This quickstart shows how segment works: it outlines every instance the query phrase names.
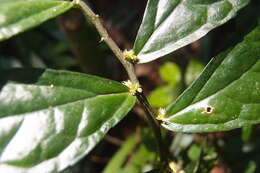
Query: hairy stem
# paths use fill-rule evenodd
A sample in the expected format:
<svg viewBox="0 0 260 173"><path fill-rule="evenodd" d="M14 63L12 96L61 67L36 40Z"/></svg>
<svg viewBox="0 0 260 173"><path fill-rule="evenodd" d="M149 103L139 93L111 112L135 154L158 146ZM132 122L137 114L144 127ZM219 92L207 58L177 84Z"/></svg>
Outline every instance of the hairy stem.
<svg viewBox="0 0 260 173"><path fill-rule="evenodd" d="M107 31L102 24L99 18L99 16L94 13L87 4L82 1L78 1L77 3L79 6L84 12L84 13L90 20L95 26L97 30L101 36L101 41L104 41L109 47L113 52L124 67L130 79L133 83L138 83L138 81L134 71L134 65L126 60L125 60L124 56L122 52L115 42L112 39L109 35Z"/></svg>
<svg viewBox="0 0 260 173"><path fill-rule="evenodd" d="M106 43L116 56L117 58L122 64L127 72L130 79L132 83L140 84L135 74L134 67L134 65L125 59L123 54L119 47L117 45L112 39L109 35L107 31L104 27L100 21L99 16L94 13L87 4L80 0L75 1L75 2L83 11L86 17L88 17L93 24L94 24L97 29L97 30L101 36L101 41L103 41ZM142 92L141 93L137 92L137 95L136 93L137 98L141 104L146 114L146 116L148 123L152 130L156 139L159 155L162 162L167 163L168 159L168 154L165 146L162 139L160 125L156 119L155 120L155 115L153 110Z"/></svg>

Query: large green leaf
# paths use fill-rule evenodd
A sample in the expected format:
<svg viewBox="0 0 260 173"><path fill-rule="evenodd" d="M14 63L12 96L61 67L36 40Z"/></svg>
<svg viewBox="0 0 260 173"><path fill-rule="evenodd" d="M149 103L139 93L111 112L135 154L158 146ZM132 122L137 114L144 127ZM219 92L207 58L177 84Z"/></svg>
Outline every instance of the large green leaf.
<svg viewBox="0 0 260 173"><path fill-rule="evenodd" d="M90 151L96 145L109 129L119 122L127 113L131 109L135 102L135 97L129 94L127 88L122 84L109 80L93 76L78 73L63 71L31 69L27 70L21 69L0 72L0 101L0 172L43 172L51 172L59 171L76 162Z"/></svg>
<svg viewBox="0 0 260 173"><path fill-rule="evenodd" d="M7 39L13 36L38 25L48 20L57 16L73 7L73 2L64 1L32 0L0 0L0 41Z"/></svg>
<svg viewBox="0 0 260 173"><path fill-rule="evenodd" d="M208 132L229 130L252 124L260 123L260 23L251 33L247 35L243 41L231 49L212 59L198 79L184 93L177 101L177 102L169 106L166 112L166 118L163 119L163 126L168 129L173 131L190 132Z"/></svg>
<svg viewBox="0 0 260 173"><path fill-rule="evenodd" d="M203 36L216 27L224 23L230 19L236 14L238 10L245 6L251 0L149 0L146 9L143 20L136 39L134 47L134 51L140 59L139 63L143 63L151 61L167 54L190 43L195 41Z"/></svg>

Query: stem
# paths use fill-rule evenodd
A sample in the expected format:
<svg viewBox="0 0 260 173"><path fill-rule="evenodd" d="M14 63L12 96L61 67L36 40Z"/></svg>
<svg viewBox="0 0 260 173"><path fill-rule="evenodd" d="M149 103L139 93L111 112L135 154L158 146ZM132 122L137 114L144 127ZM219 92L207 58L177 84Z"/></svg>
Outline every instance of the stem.
<svg viewBox="0 0 260 173"><path fill-rule="evenodd" d="M144 109L146 114L145 114L148 121L148 123L152 130L156 139L157 147L157 149L159 153L160 158L163 163L167 163L168 161L168 153L166 149L165 145L162 139L161 130L159 122L155 119L155 114L147 99L143 93L137 93L137 95L136 95L143 108Z"/></svg>
<svg viewBox="0 0 260 173"><path fill-rule="evenodd" d="M97 30L101 36L101 41L104 41L109 47L113 52L124 67L132 83L139 83L135 74L133 64L125 60L124 56L122 52L115 42L112 39L109 35L107 31L102 24L99 18L99 16L94 13L87 4L80 0L80 1L76 2L83 11L86 16L87 17L88 17L95 26Z"/></svg>
<svg viewBox="0 0 260 173"><path fill-rule="evenodd" d="M104 27L100 21L99 16L94 13L87 4L80 0L75 1L75 2L83 11L86 17L88 17L90 20L95 26L97 30L101 36L101 40L104 41L113 52L116 56L117 58L122 64L127 72L130 79L132 83L139 84L139 82L135 74L134 67L134 65L126 60L121 50L120 49L112 39L109 35L107 31ZM167 163L168 161L168 154L165 146L162 139L161 132L160 124L158 122L155 118L155 114L154 112L143 93L141 93L137 92L136 96L145 111L149 126L151 127L155 137L160 158L163 163Z"/></svg>

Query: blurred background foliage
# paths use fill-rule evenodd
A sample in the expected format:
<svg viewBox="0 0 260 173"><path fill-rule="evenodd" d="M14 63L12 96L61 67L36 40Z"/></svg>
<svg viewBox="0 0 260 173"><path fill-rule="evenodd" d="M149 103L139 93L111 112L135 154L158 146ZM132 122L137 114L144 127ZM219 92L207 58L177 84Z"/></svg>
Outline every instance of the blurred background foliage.
<svg viewBox="0 0 260 173"><path fill-rule="evenodd" d="M15 67L30 67L64 69L102 76L119 81L126 80L127 77L122 67L105 44L100 42L100 38L95 29L83 16L78 10L71 10L65 14L36 28L0 43L0 70ZM166 106L177 98L198 76L210 59L225 49L241 40L243 36L253 28L259 15L260 5L260 0L252 0L250 4L240 12L238 16L224 25L214 30L201 39L173 53L153 62L136 66L136 73L151 104L155 109ZM171 164L184 170L188 173L227 173L231 172L240 173L253 173L260 172L260 149L259 126L251 126L227 132L202 134L165 133L165 137L173 160ZM131 173L150 172L157 167L156 162L158 158L155 153L154 138L144 122L142 108L137 104L133 111L118 125L110 131L103 141L89 154L77 164L67 169L63 173ZM103 24L108 30L111 36L122 49L131 49L146 5L147 0L112 0L108 1L100 0L90 0L86 2L101 16Z"/></svg>

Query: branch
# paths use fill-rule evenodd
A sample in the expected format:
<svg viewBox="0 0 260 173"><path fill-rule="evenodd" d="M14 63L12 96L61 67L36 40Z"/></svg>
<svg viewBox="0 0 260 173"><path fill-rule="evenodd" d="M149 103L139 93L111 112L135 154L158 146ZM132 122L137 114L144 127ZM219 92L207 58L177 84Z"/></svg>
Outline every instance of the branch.
<svg viewBox="0 0 260 173"><path fill-rule="evenodd" d="M136 76L134 71L134 67L132 63L128 62L124 57L123 53L109 35L107 31L102 24L99 18L99 16L94 13L87 4L82 1L77 1L76 4L78 4L81 9L82 9L84 13L90 20L95 26L97 30L101 36L101 41L104 41L109 47L113 52L124 67L132 83L139 83Z"/></svg>
<svg viewBox="0 0 260 173"><path fill-rule="evenodd" d="M97 29L97 30L101 36L101 41L104 41L113 52L116 56L117 58L122 64L127 72L131 82L134 84L140 85L135 73L133 64L126 60L121 50L120 49L108 34L106 29L104 27L100 21L99 16L94 13L89 7L89 6L82 1L80 0L75 0L75 2L83 11L86 17L88 17L93 24L94 24ZM137 91L136 94L137 98L141 104L146 114L145 114L149 125L151 128L154 134L156 141L159 154L160 158L163 163L167 163L168 161L168 153L162 139L161 132L160 124L158 122L155 118L156 116L154 112L143 93Z"/></svg>

